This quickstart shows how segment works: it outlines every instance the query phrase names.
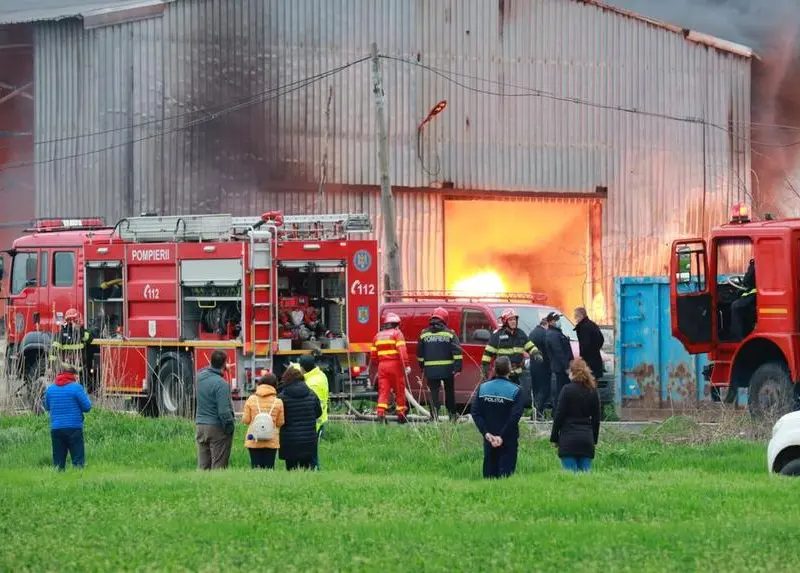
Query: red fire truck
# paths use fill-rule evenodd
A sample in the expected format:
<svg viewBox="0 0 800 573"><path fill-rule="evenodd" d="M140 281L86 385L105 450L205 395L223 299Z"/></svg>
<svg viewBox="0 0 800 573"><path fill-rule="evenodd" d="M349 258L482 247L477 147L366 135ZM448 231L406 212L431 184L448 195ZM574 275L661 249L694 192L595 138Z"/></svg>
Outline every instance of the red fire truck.
<svg viewBox="0 0 800 573"><path fill-rule="evenodd" d="M736 205L732 210L730 222L712 230L709 243L699 237L673 242L670 269L671 318L673 334L691 354L707 353L711 362L703 374L716 393L720 387L749 388L749 410L755 418L771 419L798 407L800 371L800 299L800 219L752 221L748 205ZM757 291L743 284L743 276L751 261L754 263ZM744 326L744 330L737 328L737 321Z"/></svg>
<svg viewBox="0 0 800 573"><path fill-rule="evenodd" d="M84 325L94 335L91 378L107 394L133 397L140 411L149 415L191 415L194 403L195 371L207 365L213 349L223 349L228 355L227 377L235 399L245 398L258 375L270 370L279 375L297 355L319 350L321 365L329 377L332 396L351 393L366 386L369 348L379 320L377 241L356 238L354 234L372 231L367 215L284 216L278 212L268 212L259 217L239 218L228 215L159 216L130 217L109 228L96 219L38 221L35 227L13 243L10 272L6 272L8 365L22 374L21 392L32 401L42 392L50 345L68 307L80 310Z"/></svg>

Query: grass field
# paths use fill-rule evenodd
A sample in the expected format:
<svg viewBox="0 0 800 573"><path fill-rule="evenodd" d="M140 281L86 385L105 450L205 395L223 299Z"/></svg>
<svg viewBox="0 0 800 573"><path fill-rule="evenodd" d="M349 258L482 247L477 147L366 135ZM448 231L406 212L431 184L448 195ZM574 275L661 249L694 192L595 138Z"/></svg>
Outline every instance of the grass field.
<svg viewBox="0 0 800 573"><path fill-rule="evenodd" d="M480 479L480 441L473 426L378 427L331 424L321 449L322 473L255 472L247 469L247 456L238 435L231 470L212 474L196 472L192 424L94 411L87 419L87 469L57 474L49 468L49 437L46 417L3 417L0 421L0 571L404 571L800 571L798 494L800 482L765 474L764 444L730 441L696 446L669 444L696 431L690 424L673 422L654 435L635 436L604 434L594 474L568 476L558 470L555 453L546 441L524 434L517 477L488 483Z"/></svg>

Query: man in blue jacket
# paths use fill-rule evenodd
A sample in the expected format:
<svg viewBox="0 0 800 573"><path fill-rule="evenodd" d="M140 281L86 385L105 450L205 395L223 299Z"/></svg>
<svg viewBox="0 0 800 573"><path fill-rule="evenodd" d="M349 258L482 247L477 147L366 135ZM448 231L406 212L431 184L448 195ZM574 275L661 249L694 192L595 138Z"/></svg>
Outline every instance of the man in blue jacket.
<svg viewBox="0 0 800 573"><path fill-rule="evenodd" d="M54 465L61 471L65 470L67 454L69 453L73 467L82 468L85 463L85 454L83 429L84 425L84 414L89 412L92 404L86 392L77 377L77 372L75 368L70 367L65 369L57 375L53 383L46 390L44 400L44 409L50 413L50 420L53 460Z"/></svg>
<svg viewBox="0 0 800 573"><path fill-rule="evenodd" d="M525 400L521 387L509 379L512 369L511 363L508 357L502 356L495 359L495 378L480 385L473 401L471 411L473 419L484 440L484 453L483 474L484 478L497 478L510 476L515 472L517 459L519 435L519 421L524 411Z"/></svg>

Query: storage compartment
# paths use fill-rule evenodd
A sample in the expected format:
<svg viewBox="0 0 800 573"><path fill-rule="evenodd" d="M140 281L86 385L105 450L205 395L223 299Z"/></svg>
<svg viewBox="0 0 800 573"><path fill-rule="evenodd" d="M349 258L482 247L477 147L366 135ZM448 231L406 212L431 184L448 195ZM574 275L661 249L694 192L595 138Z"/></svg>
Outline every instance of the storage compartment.
<svg viewBox="0 0 800 573"><path fill-rule="evenodd" d="M122 261L92 261L86 263L86 311L87 327L92 333L95 338L113 338L122 336L123 316L123 290L124 286Z"/></svg>
<svg viewBox="0 0 800 573"><path fill-rule="evenodd" d="M292 341L292 349L301 349L309 347L309 342L315 342L314 346L321 348L344 348L347 327L346 322L346 266L344 261L281 261L278 265L278 307L279 339Z"/></svg>
<svg viewBox="0 0 800 573"><path fill-rule="evenodd" d="M187 340L234 340L239 338L241 333L242 301L242 261L237 259L213 260L182 261L181 266L181 301L182 307L181 336Z"/></svg>

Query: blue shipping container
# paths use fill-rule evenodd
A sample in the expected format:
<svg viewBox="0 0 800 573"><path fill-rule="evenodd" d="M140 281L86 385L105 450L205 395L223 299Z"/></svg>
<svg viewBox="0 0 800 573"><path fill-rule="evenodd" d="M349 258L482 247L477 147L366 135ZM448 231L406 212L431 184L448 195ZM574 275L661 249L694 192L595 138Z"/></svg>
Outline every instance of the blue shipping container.
<svg viewBox="0 0 800 573"><path fill-rule="evenodd" d="M687 406L711 399L710 386L703 378L702 371L708 360L707 354L690 355L678 340L672 336L669 283L668 277L620 277L615 279L616 396L618 405L636 405L646 408L668 408L673 405ZM738 397L741 405L743 397L744 389Z"/></svg>

